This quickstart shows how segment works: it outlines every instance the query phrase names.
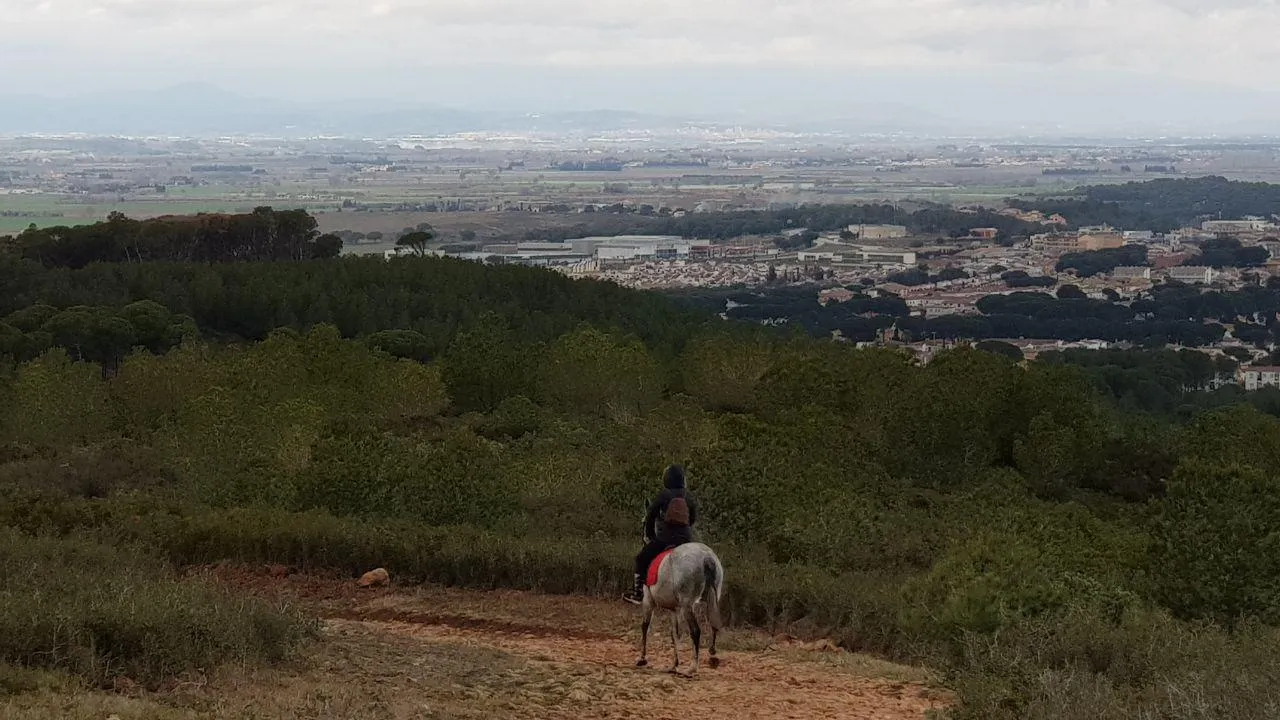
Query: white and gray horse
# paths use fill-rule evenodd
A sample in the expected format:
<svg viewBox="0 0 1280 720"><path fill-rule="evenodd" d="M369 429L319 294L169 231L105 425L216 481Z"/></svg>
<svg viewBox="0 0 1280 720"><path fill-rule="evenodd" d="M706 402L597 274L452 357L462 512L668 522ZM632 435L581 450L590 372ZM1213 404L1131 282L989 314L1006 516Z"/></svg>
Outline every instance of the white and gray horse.
<svg viewBox="0 0 1280 720"><path fill-rule="evenodd" d="M647 640L653 614L656 608L672 612L673 666L667 671L678 674L680 662L679 655L680 623L682 618L687 624L694 651L692 669L688 677L695 676L699 667L701 631L695 612L697 606L703 606L711 631L709 647L710 667L718 667L716 642L718 633L723 626L720 610L720 600L723 588L724 574L720 560L709 547L701 543L692 542L680 545L663 559L657 573L656 584L644 587L641 651L637 666L647 666Z"/></svg>

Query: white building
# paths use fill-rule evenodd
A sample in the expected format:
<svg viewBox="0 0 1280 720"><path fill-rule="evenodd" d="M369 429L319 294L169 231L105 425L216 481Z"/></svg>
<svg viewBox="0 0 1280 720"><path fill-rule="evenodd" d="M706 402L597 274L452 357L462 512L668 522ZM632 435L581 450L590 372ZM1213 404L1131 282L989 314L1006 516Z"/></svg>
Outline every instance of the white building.
<svg viewBox="0 0 1280 720"><path fill-rule="evenodd" d="M639 237L633 240L621 240L615 239L595 245L594 256L602 265L655 260L668 260L685 259L689 257L692 244L682 239L670 239Z"/></svg>
<svg viewBox="0 0 1280 720"><path fill-rule="evenodd" d="M1215 272L1211 267L1205 266L1181 266L1177 267L1169 268L1166 272L1168 279L1186 283L1199 283L1208 284L1212 283L1215 276Z"/></svg>
<svg viewBox="0 0 1280 720"><path fill-rule="evenodd" d="M905 304L913 310L923 311L926 317L935 317L959 314L975 314L977 310L972 297L957 295L936 295L924 297L906 299Z"/></svg>
<svg viewBox="0 0 1280 720"><path fill-rule="evenodd" d="M558 252L567 253L574 252L575 248L571 244L562 242L518 242L515 249L516 253L535 252ZM581 253L585 255L591 253Z"/></svg>
<svg viewBox="0 0 1280 720"><path fill-rule="evenodd" d="M859 255L858 260L865 263L899 265L911 266L917 264L917 255L914 251L883 248L864 247L859 249Z"/></svg>
<svg viewBox="0 0 1280 720"><path fill-rule="evenodd" d="M1272 229L1274 225L1267 220L1260 218L1247 218L1239 220L1215 220L1202 223L1201 229L1207 232L1228 234L1256 232Z"/></svg>
<svg viewBox="0 0 1280 720"><path fill-rule="evenodd" d="M801 251L797 253L797 260L802 263L807 262L838 262L843 261L846 252L820 248L815 249L806 251Z"/></svg>
<svg viewBox="0 0 1280 720"><path fill-rule="evenodd" d="M1280 367L1272 366L1251 366L1240 368L1237 373L1238 380L1246 391L1254 391L1266 387L1280 387Z"/></svg>
<svg viewBox="0 0 1280 720"><path fill-rule="evenodd" d="M1116 266L1111 273L1112 279L1135 279L1150 280L1152 268L1144 266Z"/></svg>

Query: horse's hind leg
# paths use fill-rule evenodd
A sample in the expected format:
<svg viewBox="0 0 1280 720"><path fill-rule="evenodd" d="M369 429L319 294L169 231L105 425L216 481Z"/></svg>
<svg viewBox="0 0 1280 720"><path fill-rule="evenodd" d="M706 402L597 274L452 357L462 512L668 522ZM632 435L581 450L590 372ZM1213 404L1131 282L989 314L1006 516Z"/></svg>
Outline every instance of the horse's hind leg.
<svg viewBox="0 0 1280 720"><path fill-rule="evenodd" d="M653 607L651 602L646 599L643 610L643 617L641 627L642 632L640 653L640 657L635 664L639 667L648 665L647 656L647 639L651 624L653 613Z"/></svg>
<svg viewBox="0 0 1280 720"><path fill-rule="evenodd" d="M678 649L680 633L679 628L681 614L678 610L672 613L672 628L671 633L672 637L673 665L667 671L677 675L680 662Z"/></svg>
<svg viewBox="0 0 1280 720"><path fill-rule="evenodd" d="M709 666L714 669L718 667L720 662L717 653L717 648L718 634L722 623L718 614L718 607L713 608L708 608L707 623L710 629L710 636L708 644Z"/></svg>
<svg viewBox="0 0 1280 720"><path fill-rule="evenodd" d="M697 620L696 616L692 607L684 608L684 613L685 619L688 625L693 647L693 661L692 668L689 674L690 677L696 676L699 667L700 651L701 629Z"/></svg>

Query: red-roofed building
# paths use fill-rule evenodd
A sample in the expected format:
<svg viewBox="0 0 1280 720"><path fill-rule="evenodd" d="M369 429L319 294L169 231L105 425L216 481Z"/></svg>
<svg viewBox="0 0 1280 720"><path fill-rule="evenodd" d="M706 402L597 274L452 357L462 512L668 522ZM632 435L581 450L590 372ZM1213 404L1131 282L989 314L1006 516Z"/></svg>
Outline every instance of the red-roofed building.
<svg viewBox="0 0 1280 720"><path fill-rule="evenodd" d="M841 287L826 289L820 292L818 298L819 303L825 306L831 302L842 303L850 300L856 295L851 290Z"/></svg>

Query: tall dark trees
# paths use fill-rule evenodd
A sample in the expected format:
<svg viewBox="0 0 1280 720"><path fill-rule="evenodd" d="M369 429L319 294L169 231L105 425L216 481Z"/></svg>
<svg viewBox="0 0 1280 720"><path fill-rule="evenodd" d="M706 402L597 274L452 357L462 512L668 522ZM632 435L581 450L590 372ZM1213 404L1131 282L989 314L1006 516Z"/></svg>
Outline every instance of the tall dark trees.
<svg viewBox="0 0 1280 720"><path fill-rule="evenodd" d="M21 257L37 261L46 267L80 268L95 262L137 262L158 261L225 262L255 260L300 260L338 256L342 241L334 235L319 235L315 218L304 210L274 210L269 207L259 207L247 214L203 213L191 216L166 216L145 220L134 220L114 211L105 222L73 227L28 228L11 241L11 249Z"/></svg>

